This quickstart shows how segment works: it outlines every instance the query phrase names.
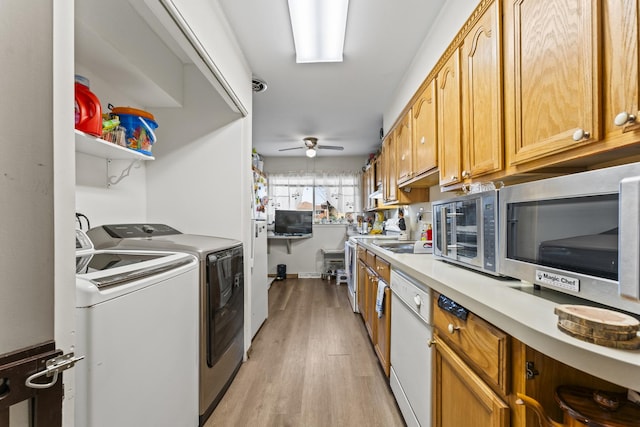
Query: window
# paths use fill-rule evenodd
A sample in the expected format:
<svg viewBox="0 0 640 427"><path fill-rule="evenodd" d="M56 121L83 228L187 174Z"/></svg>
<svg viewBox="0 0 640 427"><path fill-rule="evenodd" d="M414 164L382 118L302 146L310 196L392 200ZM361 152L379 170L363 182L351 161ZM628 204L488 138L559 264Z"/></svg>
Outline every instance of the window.
<svg viewBox="0 0 640 427"><path fill-rule="evenodd" d="M314 223L351 223L355 218L354 212L361 212L360 193L361 174L354 172L301 172L299 173L270 174L268 183L270 198L269 196L268 220L273 222L275 209L296 210L314 210Z"/></svg>

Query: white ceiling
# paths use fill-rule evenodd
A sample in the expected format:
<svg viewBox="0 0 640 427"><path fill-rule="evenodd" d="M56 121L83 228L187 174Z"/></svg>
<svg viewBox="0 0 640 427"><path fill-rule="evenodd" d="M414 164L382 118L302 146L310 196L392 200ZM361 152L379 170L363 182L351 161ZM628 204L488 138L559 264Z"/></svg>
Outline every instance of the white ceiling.
<svg viewBox="0 0 640 427"><path fill-rule="evenodd" d="M262 156L304 156L304 149L279 152L280 148L303 147L302 137L309 136L318 137L318 144L343 146L345 151L319 150L318 157L365 155L376 150L380 143L383 111L428 32L429 28L446 0L350 0L344 50L344 62L338 63L296 64L287 0L219 0L252 70L253 76L267 82L267 91L253 95L253 145Z"/></svg>

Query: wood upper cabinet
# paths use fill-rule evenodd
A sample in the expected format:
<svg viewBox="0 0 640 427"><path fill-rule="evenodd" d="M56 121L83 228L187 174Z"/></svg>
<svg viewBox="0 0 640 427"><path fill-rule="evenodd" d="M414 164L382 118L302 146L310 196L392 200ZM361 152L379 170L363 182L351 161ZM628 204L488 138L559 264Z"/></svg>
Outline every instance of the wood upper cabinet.
<svg viewBox="0 0 640 427"><path fill-rule="evenodd" d="M376 190L378 186L377 180L380 173L379 156L369 164L369 167L364 170L363 174L362 189L363 189L362 194L363 206L365 210L375 210L377 206L377 200L368 197Z"/></svg>
<svg viewBox="0 0 640 427"><path fill-rule="evenodd" d="M461 175L462 179L474 179L480 176L500 171L504 168L503 129L502 75L501 0L486 2L488 6L466 36L462 46L462 92L463 112L462 117L464 133L463 152L463 170Z"/></svg>
<svg viewBox="0 0 640 427"><path fill-rule="evenodd" d="M396 151L397 129L396 129L391 132L383 142L382 147L382 160L383 166L382 170L383 188L383 199L384 203L388 203L397 201L397 186L396 163Z"/></svg>
<svg viewBox="0 0 640 427"><path fill-rule="evenodd" d="M433 171L438 167L437 120L436 97L436 79L432 79L425 87L413 105L411 110L412 118L412 160L414 176L419 176L428 172Z"/></svg>
<svg viewBox="0 0 640 427"><path fill-rule="evenodd" d="M505 49L505 136L508 166L516 166L557 153L596 142L600 137L600 102L599 11L600 1L584 0L546 1L531 0L505 1L504 43Z"/></svg>
<svg viewBox="0 0 640 427"><path fill-rule="evenodd" d="M640 59L638 48L639 32L639 10L640 6L638 0L608 0L603 2L603 42L605 46L603 50L603 105L604 139L611 141L616 141L616 145L638 141L640 134L640 99L638 77L638 66Z"/></svg>
<svg viewBox="0 0 640 427"><path fill-rule="evenodd" d="M436 333L435 340L435 349L433 365L433 427L442 427L473 426L482 427L508 427L510 423L510 408L445 342L440 339Z"/></svg>
<svg viewBox="0 0 640 427"><path fill-rule="evenodd" d="M461 182L461 141L462 137L461 118L461 107L460 88L461 84L460 75L460 49L456 48L437 74L437 80L438 142L439 152L440 186L446 186Z"/></svg>
<svg viewBox="0 0 640 427"><path fill-rule="evenodd" d="M412 146L411 109L409 109L397 126L395 133L396 133L396 146L397 162L396 160L397 183L400 184L412 178L413 177L412 158Z"/></svg>

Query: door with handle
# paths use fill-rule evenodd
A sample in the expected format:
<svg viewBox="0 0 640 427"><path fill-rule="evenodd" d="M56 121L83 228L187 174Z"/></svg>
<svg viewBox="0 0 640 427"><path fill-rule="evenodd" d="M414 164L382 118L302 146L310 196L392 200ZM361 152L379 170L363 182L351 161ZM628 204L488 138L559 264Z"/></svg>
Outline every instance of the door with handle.
<svg viewBox="0 0 640 427"><path fill-rule="evenodd" d="M73 57L65 58L55 66L64 63L63 70L69 76L65 83L58 83L66 96L54 91L54 52L71 51L73 39L58 37L64 26L54 26L54 19L73 24L73 7L68 8L52 0L35 0L31 2L0 2L0 15L2 22L0 49L4 55L0 71L0 90L5 100L0 117L3 133L3 151L0 161L0 263L2 296L0 300L0 427L30 426L41 427L62 426L63 381L61 372L73 366L73 356L58 359L62 354L54 340L58 334L70 337L72 327L65 333L61 333L54 321L58 312L54 305L64 300L66 319L73 319L75 276L73 265L73 203L54 203L54 193L57 200L65 201L73 196L73 172L57 170L54 176L54 154L63 154L65 159L73 159L73 144L67 141L64 147L54 145L54 134L63 129L72 142L73 130L65 119L54 123L54 106L62 105L61 117L71 117L73 109L71 96L73 85ZM54 294L57 277L65 277L65 298ZM53 236L59 237L65 249L59 251ZM15 125L26 120L30 121L29 125Z"/></svg>

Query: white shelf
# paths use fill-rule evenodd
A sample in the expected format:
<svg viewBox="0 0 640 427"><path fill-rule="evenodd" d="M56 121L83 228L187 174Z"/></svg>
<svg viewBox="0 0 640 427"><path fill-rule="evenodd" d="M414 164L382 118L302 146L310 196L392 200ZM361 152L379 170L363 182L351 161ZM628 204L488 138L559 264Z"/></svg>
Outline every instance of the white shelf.
<svg viewBox="0 0 640 427"><path fill-rule="evenodd" d="M268 234L267 237L268 242L274 240L285 240L287 245L287 253L290 254L292 253L291 245L291 241L294 240L313 238L313 234L307 234L292 236L293 235L288 235ZM267 253L270 253L268 245L268 249Z"/></svg>
<svg viewBox="0 0 640 427"><path fill-rule="evenodd" d="M137 151L126 148L106 141L78 130L75 130L75 151L101 158L113 160L156 160L153 156L146 155Z"/></svg>

